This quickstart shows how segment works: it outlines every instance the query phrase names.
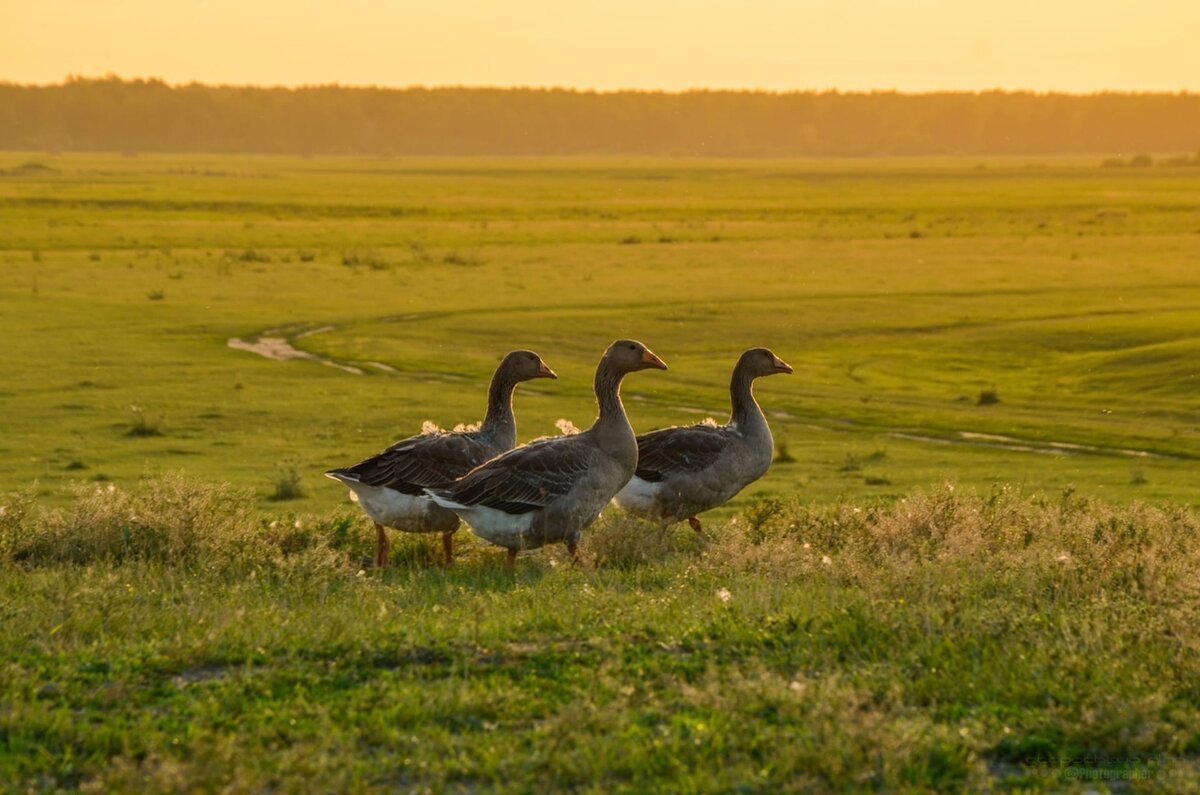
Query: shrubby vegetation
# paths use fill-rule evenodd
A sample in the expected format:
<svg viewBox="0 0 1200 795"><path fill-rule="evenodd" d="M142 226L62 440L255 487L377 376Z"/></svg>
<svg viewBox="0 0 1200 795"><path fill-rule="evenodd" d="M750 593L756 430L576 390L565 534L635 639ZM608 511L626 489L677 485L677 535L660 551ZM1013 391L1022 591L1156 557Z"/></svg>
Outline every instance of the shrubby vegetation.
<svg viewBox="0 0 1200 795"><path fill-rule="evenodd" d="M523 557L513 578L502 572L496 552L466 540L461 566L448 572L433 565L432 541L401 536L396 565L380 575L361 572L372 538L364 520L348 515L259 518L249 494L172 475L128 492L106 486L83 489L67 510L40 510L29 496L9 496L0 515L0 590L7 605L0 645L8 662L0 702L0 781L13 788L164 791L188 789L401 789L526 791L553 786L592 791L755 791L859 789L977 790L996 785L1055 791L1071 785L1071 769L1134 771L1159 790L1186 792L1200 783L1200 635L1200 522L1192 509L1110 505L1071 494L1024 495L1009 489L965 495L948 484L890 502L810 506L788 499L768 499L699 536L685 527L664 532L610 511L588 535L580 568L553 549Z"/></svg>

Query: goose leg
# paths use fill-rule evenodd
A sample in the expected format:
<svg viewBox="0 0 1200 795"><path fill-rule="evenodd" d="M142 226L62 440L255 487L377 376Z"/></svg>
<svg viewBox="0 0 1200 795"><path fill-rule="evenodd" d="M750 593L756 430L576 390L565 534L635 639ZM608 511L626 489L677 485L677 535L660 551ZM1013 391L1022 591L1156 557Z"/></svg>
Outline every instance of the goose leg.
<svg viewBox="0 0 1200 795"><path fill-rule="evenodd" d="M506 557L505 566L506 571L513 572L517 555L517 549L508 549Z"/></svg>
<svg viewBox="0 0 1200 795"><path fill-rule="evenodd" d="M453 554L453 536L454 530L442 535L443 548L444 554L444 565L448 568L452 567L454 563Z"/></svg>
<svg viewBox="0 0 1200 795"><path fill-rule="evenodd" d="M577 552L577 542L572 539L566 541L566 546L572 562L574 565L578 566L580 561Z"/></svg>
<svg viewBox="0 0 1200 795"><path fill-rule="evenodd" d="M688 518L688 522L691 527L694 531L698 533L702 533L703 529L701 523L698 518L694 517Z"/></svg>
<svg viewBox="0 0 1200 795"><path fill-rule="evenodd" d="M375 559L374 560L376 568L382 568L387 565L389 550L389 544L384 526L377 522L374 522L377 536L376 541Z"/></svg>

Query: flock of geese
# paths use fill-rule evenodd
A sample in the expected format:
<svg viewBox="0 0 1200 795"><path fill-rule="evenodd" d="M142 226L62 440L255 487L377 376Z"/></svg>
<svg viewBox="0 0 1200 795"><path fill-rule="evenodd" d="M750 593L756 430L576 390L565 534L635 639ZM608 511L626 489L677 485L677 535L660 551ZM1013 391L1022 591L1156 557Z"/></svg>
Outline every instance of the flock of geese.
<svg viewBox="0 0 1200 795"><path fill-rule="evenodd" d="M754 378L777 373L791 373L793 369L767 348L751 348L741 355L731 375L731 417L726 424L705 423L662 429L636 437L619 396L620 384L628 373L646 369L667 370L667 365L641 342L620 339L609 346L598 364L594 384L600 414L589 429L575 434L542 438L517 448L512 398L517 383L531 379L558 377L535 352L520 349L507 354L491 379L486 416L477 429L428 432L399 441L379 454L353 466L331 470L326 475L345 484L376 527L375 566L386 566L389 548L386 527L408 532L442 534L445 564L453 564L453 536L462 519L480 537L507 550L506 567L511 570L518 552L562 541L573 558L582 532L611 501L633 514L664 526L686 519L696 531L702 530L697 514L721 505L768 470L774 446L768 423L751 390Z"/></svg>

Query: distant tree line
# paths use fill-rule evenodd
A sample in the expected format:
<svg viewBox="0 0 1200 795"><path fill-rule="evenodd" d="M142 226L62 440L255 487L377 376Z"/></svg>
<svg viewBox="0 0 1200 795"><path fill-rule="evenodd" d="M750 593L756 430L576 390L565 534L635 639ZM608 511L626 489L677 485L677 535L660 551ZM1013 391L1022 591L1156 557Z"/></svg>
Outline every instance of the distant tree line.
<svg viewBox="0 0 1200 795"><path fill-rule="evenodd" d="M423 88L392 89L325 86L292 89L199 85L171 86L157 80L108 79L69 79L64 84L36 86L0 83L0 149L64 151L435 154L442 155L535 155L582 154L729 156L1018 155L1088 153L1194 152L1200 144L1200 93L1159 93L1074 95L1009 92L903 94L897 93L694 91L675 93L628 91L605 93L559 89Z"/></svg>

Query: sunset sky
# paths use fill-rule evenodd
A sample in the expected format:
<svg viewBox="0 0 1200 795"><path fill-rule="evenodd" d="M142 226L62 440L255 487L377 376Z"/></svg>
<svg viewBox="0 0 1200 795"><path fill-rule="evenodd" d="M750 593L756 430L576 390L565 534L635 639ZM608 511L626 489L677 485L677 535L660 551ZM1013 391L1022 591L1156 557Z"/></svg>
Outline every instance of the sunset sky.
<svg viewBox="0 0 1200 795"><path fill-rule="evenodd" d="M1195 0L986 0L608 0L598 4L557 0L212 0L200 4L145 0L0 0L0 80L28 83L58 82L69 74L89 76L160 77L174 83L414 85L563 86L609 90L623 88L680 90L690 88L973 90L994 88L1088 92L1100 90L1200 91L1200 3Z"/></svg>

